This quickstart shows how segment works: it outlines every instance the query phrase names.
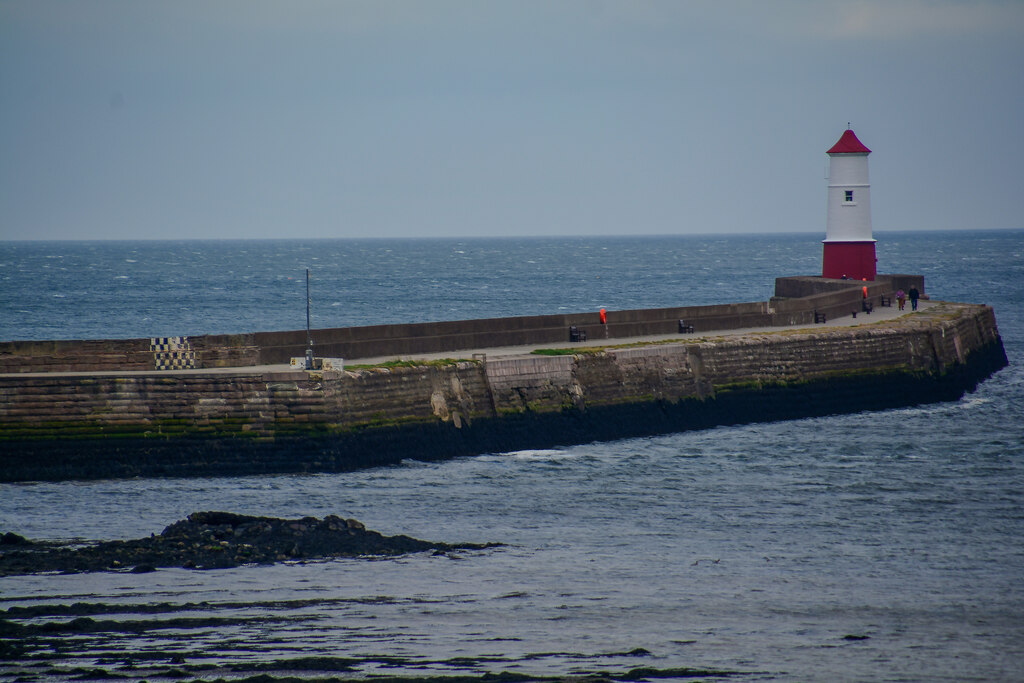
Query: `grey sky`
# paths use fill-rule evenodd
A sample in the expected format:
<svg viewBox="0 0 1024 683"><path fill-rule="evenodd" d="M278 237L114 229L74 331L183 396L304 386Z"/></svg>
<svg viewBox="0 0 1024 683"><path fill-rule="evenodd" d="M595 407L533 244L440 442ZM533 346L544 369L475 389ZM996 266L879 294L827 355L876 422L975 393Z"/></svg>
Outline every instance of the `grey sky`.
<svg viewBox="0 0 1024 683"><path fill-rule="evenodd" d="M285 1L0 0L0 239L198 238L650 234L825 230L825 153L849 122L870 149L874 229L1021 228L1024 133L1024 3L1019 0L966 2L913 0L503 1Z"/></svg>

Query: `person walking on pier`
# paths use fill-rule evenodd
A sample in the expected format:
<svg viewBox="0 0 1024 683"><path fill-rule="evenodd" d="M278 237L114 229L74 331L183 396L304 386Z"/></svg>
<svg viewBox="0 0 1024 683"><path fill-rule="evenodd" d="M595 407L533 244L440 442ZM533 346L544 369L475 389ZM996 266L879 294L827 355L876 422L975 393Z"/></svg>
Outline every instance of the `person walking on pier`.
<svg viewBox="0 0 1024 683"><path fill-rule="evenodd" d="M911 303L912 311L916 311L918 307L918 301L920 294L916 286L912 286L908 293Z"/></svg>
<svg viewBox="0 0 1024 683"><path fill-rule="evenodd" d="M895 294L898 304L898 310L903 311L905 308L906 298L906 294L901 288Z"/></svg>

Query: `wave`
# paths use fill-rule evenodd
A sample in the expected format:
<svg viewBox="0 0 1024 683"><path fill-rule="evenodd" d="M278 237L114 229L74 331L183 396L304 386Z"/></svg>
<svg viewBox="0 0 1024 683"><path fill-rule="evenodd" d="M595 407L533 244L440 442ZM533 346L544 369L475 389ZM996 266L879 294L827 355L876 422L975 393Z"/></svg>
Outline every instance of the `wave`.
<svg viewBox="0 0 1024 683"><path fill-rule="evenodd" d="M581 453L577 451L569 451L557 449L529 449L527 450L515 451L502 454L500 456L520 460L547 461L571 459L581 457Z"/></svg>
<svg viewBox="0 0 1024 683"><path fill-rule="evenodd" d="M909 416L932 415L937 415L953 413L957 413L962 411L975 409L991 403L992 399L973 396L971 397L966 397L956 402L933 404L912 407L899 409L891 411L894 415Z"/></svg>

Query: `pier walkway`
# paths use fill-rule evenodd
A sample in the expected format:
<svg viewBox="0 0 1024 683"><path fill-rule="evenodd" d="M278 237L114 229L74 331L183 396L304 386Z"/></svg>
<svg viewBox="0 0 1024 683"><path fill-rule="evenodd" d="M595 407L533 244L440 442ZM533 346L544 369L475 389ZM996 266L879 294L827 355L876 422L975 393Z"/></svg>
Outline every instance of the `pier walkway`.
<svg viewBox="0 0 1024 683"><path fill-rule="evenodd" d="M350 364L346 358L346 367L374 365L396 360L436 360L448 358L470 358L475 354L485 354L488 359L528 356L537 349L550 348L576 348L580 349L651 342L677 341L682 343L700 340L740 336L751 334L768 334L792 330L823 331L831 328L869 325L914 314L908 300L905 310L900 311L894 301L892 307L875 307L872 313L859 313L855 318L849 315L830 319L824 323L730 329L726 330L707 330L692 334L670 334L606 339L595 337L582 342L546 343L528 345L447 351L435 353L407 354L353 359ZM0 373L0 377L77 376L198 375L221 374L247 375L288 372L295 371L287 364L170 370L143 370L30 373ZM919 311L923 311L939 303L922 299L919 303Z"/></svg>

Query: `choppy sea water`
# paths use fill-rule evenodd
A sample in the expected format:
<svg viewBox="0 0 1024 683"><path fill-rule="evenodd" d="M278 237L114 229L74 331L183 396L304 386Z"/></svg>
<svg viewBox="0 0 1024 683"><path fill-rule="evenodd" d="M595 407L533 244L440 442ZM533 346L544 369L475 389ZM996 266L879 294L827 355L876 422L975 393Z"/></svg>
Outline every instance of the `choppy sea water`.
<svg viewBox="0 0 1024 683"><path fill-rule="evenodd" d="M351 672L425 676L509 671L544 676L654 669L665 675L683 667L745 673L739 680L1020 680L1024 664L1024 231L878 234L879 271L924 273L931 297L993 304L1011 365L959 401L899 410L735 427L561 448L418 463L345 474L0 485L0 527L33 538L129 539L152 533L198 509L287 517L338 515L360 519L371 529L443 541L500 541L508 546L453 556L416 555L390 560L346 560L221 570L0 578L0 611L27 605L104 604L107 613L93 619L144 625L61 637L0 670L0 681L28 672L100 669L131 676L142 665L182 656L178 669L217 663L251 674L262 663L317 656L350 659ZM766 299L775 276L816 272L821 245L808 235L729 237L207 243L0 243L0 339L90 338L303 328L305 321L305 267L312 268L315 326L461 318ZM22 624L73 619L57 609Z"/></svg>

